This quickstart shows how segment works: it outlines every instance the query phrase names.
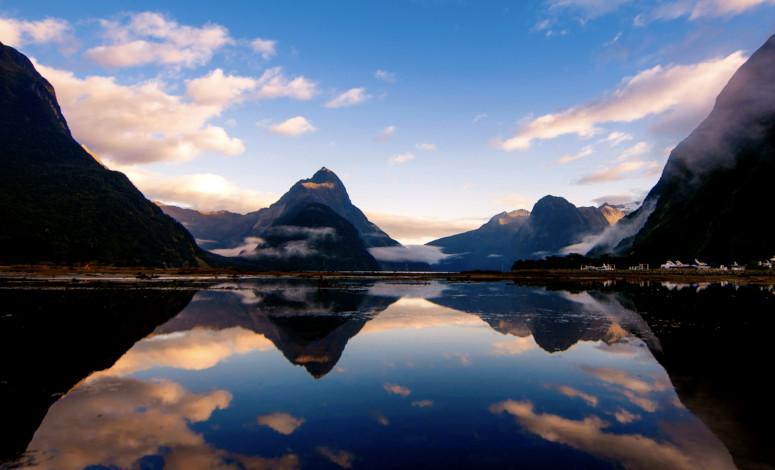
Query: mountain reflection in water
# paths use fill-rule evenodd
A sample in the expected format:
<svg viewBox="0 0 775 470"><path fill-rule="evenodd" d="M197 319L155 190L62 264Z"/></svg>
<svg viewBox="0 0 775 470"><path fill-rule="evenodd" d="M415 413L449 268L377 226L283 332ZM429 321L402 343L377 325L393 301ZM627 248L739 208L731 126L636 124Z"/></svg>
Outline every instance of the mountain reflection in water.
<svg viewBox="0 0 775 470"><path fill-rule="evenodd" d="M187 306L130 348L112 367L92 374L52 405L21 459L13 464L20 467L78 469L93 466L116 468L548 468L719 469L771 464L766 453L751 452L757 443L741 445L729 436L758 435L759 429L739 429L737 435L705 416L706 410L728 402L696 401L689 392L690 411L667 372L680 369L679 381L685 390L700 382L684 374L694 353L681 350L685 330L675 327L692 301L706 295L721 306L723 295L741 301L739 290L714 285L700 292L652 286L569 291L495 283L445 283L349 282L321 288L301 281L246 281L216 285L194 294ZM745 298L745 309L770 308L774 295L758 291ZM695 330L693 346L701 349Z"/></svg>

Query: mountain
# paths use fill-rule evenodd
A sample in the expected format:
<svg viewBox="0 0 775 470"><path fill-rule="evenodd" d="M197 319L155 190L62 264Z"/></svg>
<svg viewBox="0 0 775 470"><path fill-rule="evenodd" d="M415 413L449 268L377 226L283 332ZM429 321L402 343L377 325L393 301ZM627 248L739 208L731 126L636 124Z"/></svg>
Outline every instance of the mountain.
<svg viewBox="0 0 775 470"><path fill-rule="evenodd" d="M378 263L365 247L356 228L348 221L336 213L328 206L314 202L293 206L281 216L274 220L270 226L254 230L261 240L253 250L246 252L243 256L261 263L266 263L271 269L289 271L376 271L380 269Z"/></svg>
<svg viewBox="0 0 775 470"><path fill-rule="evenodd" d="M427 245L441 247L444 253L458 255L442 261L439 265L433 267L444 271L485 270L505 270L513 263L514 243L514 238L519 230L527 221L530 215L529 211L520 209L510 212L503 212L494 216L486 223L477 229L459 234L431 241Z"/></svg>
<svg viewBox="0 0 775 470"><path fill-rule="evenodd" d="M352 224L357 230L366 248L393 246L401 245L368 220L361 210L352 204L344 185L334 172L324 167L319 170L309 179L299 181L275 203L269 207L255 212L256 220L250 232L246 236L254 235L263 228L270 225L284 214L298 206L313 203L325 205Z"/></svg>
<svg viewBox="0 0 775 470"><path fill-rule="evenodd" d="M109 170L99 163L74 140L58 104L53 86L36 71L28 58L14 49L0 43L0 189L0 263L94 263L133 266L198 266L206 264L209 254L197 247L191 235L178 223L145 198L122 173Z"/></svg>
<svg viewBox="0 0 775 470"><path fill-rule="evenodd" d="M532 211L520 210L498 214L485 224L475 230L432 241L428 245L441 247L443 252L450 256L432 268L447 271L480 270L507 270L516 259L533 259L561 252L563 248L581 242L584 237L600 233L624 215L613 207L606 205L599 207L577 207L563 198L549 195L539 200L534 206Z"/></svg>
<svg viewBox="0 0 775 470"><path fill-rule="evenodd" d="M374 247L397 247L401 246L367 218L351 201L343 183L332 171L323 167L309 179L298 181L276 202L267 208L243 215L225 211L213 212L202 212L158 203L162 211L180 221L204 247L225 256L239 256L253 264L255 269L288 270L345 270L368 271L379 270L380 266L367 249Z"/></svg>
<svg viewBox="0 0 775 470"><path fill-rule="evenodd" d="M278 219L300 207L313 203L322 204L354 226L366 248L394 246L401 246L377 226L369 221L360 209L353 205L344 185L334 172L323 167L309 179L301 180L296 183L276 202L267 208L242 215L225 211L211 212L203 212L157 203L165 213L173 217L184 225L208 249L231 249L244 244L246 238L259 236Z"/></svg>
<svg viewBox="0 0 775 470"><path fill-rule="evenodd" d="M618 228L619 236L598 244L589 254L594 256L608 252L621 256L631 256L646 262L658 263L668 259L693 259L728 264L734 261L746 262L769 258L775 254L775 219L773 212L772 180L775 173L775 36L773 36L743 64L720 93L711 114L684 140L671 153L659 181L648 194L641 208L621 221Z"/></svg>
<svg viewBox="0 0 775 470"><path fill-rule="evenodd" d="M181 223L189 232L195 236L197 244L203 248L208 249L223 247L219 240L230 239L241 239L244 233L250 230L254 223L253 219L244 215L223 210L210 212L203 212L155 202L163 212Z"/></svg>

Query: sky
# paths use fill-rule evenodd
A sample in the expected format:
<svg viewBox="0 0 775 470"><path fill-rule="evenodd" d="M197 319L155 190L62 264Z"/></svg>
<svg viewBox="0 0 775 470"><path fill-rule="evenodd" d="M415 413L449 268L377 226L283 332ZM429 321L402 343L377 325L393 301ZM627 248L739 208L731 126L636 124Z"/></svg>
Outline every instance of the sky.
<svg viewBox="0 0 775 470"><path fill-rule="evenodd" d="M0 1L0 41L31 57L39 72L52 83L74 138L109 168L124 172L148 199L205 211L226 210L243 213L269 206L298 181L326 166L342 179L353 203L393 238L412 245L475 228L499 212L530 208L544 195L562 196L578 206L639 202L658 179L671 149L709 114L715 98L737 68L775 32L775 0L619 0L449 1L442 0L233 2L167 1Z"/></svg>

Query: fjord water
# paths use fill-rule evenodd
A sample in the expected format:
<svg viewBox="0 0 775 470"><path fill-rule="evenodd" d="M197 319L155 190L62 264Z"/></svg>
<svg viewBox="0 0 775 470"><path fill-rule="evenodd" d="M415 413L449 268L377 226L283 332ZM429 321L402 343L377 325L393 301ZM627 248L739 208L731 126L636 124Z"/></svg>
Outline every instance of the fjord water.
<svg viewBox="0 0 775 470"><path fill-rule="evenodd" d="M199 291L149 289L106 292L102 290L3 291L1 296L58 318L91 311L90 323L107 315L91 310L89 296L96 296L94 303L120 305L121 322L139 325L94 325L76 341L84 351L53 367L28 374L55 377L54 384L38 378L25 386L45 390L39 399L11 378L18 402L32 401L38 406L10 404L30 416L13 421L29 442L20 458L8 459L4 465L25 468L547 468L722 469L772 464L756 417L749 416L751 409L770 416L763 392L738 393L757 379L746 374L761 349L746 349L764 324L770 325L774 294L767 289L726 286L575 286L563 290L498 283L311 282L271 280L220 283ZM132 347L117 345L118 354L98 346L112 335L138 335ZM63 397L46 399L69 378L75 385ZM36 325L27 325L26 337L33 338ZM11 321L24 313L13 311L4 321ZM87 368L102 369L86 376Z"/></svg>

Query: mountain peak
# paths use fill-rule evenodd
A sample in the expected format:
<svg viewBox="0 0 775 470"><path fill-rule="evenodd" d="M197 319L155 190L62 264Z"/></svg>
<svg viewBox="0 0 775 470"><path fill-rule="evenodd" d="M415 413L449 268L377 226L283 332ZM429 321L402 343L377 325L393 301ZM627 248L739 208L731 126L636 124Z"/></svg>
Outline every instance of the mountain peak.
<svg viewBox="0 0 775 470"><path fill-rule="evenodd" d="M319 184L323 183L327 183L342 184L341 181L334 172L330 170L325 167L323 167L319 170L307 181Z"/></svg>

